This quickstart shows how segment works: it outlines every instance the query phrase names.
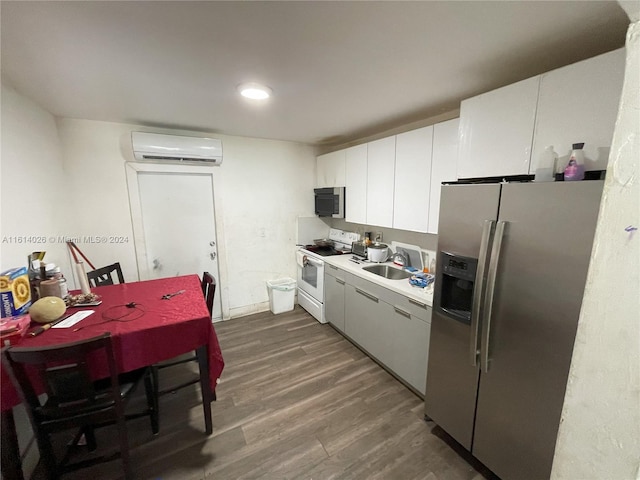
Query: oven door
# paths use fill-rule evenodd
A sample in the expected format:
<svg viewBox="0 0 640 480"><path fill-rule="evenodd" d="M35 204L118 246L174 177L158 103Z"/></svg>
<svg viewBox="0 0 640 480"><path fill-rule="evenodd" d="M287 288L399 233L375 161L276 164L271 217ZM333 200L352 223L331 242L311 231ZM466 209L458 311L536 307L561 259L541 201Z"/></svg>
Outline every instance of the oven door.
<svg viewBox="0 0 640 480"><path fill-rule="evenodd" d="M307 293L321 303L324 301L324 261L311 256L307 256L307 261L303 267L298 265L298 272L297 282L299 289Z"/></svg>

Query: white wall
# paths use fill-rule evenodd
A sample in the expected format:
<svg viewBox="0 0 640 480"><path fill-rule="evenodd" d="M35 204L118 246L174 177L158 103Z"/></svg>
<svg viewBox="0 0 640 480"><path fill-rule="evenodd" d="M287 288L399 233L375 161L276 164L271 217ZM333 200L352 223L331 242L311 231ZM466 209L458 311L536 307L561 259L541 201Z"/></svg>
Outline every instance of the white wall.
<svg viewBox="0 0 640 480"><path fill-rule="evenodd" d="M0 261L0 270L27 265L27 256L34 251L46 251L45 260L60 265L63 270L70 269L69 256L64 242L50 241L50 237L65 232L66 192L64 188L64 173L61 151L53 116L28 99L19 94L4 82L1 87L1 143L0 170L1 184ZM23 469L26 479L30 476L39 460L37 448L26 448L33 436L24 407L19 406L14 409L17 434L23 457ZM28 241L28 237L45 238L45 243Z"/></svg>
<svg viewBox="0 0 640 480"><path fill-rule="evenodd" d="M214 198L216 213L217 242L221 247L219 290L223 298L223 317L227 318L268 309L268 296L266 280L284 276L295 277L295 260L293 249L296 239L296 218L300 215L313 215L313 196L315 154L312 147L294 143L210 134L223 141L224 163L214 169ZM120 261L127 280L138 279L125 170L125 161L133 158L129 134L133 130L151 131L141 126L61 118L57 123L67 172L67 187L74 197L74 223L68 235L114 235L130 237L128 244L112 245L85 244L79 246L96 266ZM193 132L163 131L167 133L199 135Z"/></svg>
<svg viewBox="0 0 640 480"><path fill-rule="evenodd" d="M58 264L63 269L70 269L69 256L64 242L58 242L56 237L65 231L65 218L67 214L67 192L64 186L65 173L63 168L62 157L54 117L4 83L2 89L1 160L0 164L1 180L1 211L0 234L2 241L0 248L0 267L3 271L10 268L27 265L27 256L34 251L46 251L45 261Z"/></svg>
<svg viewBox="0 0 640 480"><path fill-rule="evenodd" d="M639 2L635 2L635 14L627 36L627 58L625 80L611 152L592 256L574 350L552 472L552 479L595 479L636 480L640 478L640 231L626 228L640 228L640 24L637 17Z"/></svg>

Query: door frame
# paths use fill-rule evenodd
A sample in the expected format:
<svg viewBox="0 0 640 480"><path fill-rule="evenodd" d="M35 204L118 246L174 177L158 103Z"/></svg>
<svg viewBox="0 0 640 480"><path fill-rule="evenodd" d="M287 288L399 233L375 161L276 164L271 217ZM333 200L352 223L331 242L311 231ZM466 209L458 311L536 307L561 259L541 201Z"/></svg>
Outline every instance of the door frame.
<svg viewBox="0 0 640 480"><path fill-rule="evenodd" d="M142 215L142 209L138 179L139 173L188 174L208 175L210 179L212 188L214 217L215 237L218 265L218 274L216 292L221 302L222 320L229 320L229 310L227 288L222 288L221 285L227 285L227 274L226 249L223 242L217 240L224 237L223 223L217 220L223 215L219 210L218 204L219 202L215 195L216 188L215 171L216 167L135 162L126 162L125 168L134 241L134 246L138 276L140 280L150 279L150 273L147 267L148 261Z"/></svg>

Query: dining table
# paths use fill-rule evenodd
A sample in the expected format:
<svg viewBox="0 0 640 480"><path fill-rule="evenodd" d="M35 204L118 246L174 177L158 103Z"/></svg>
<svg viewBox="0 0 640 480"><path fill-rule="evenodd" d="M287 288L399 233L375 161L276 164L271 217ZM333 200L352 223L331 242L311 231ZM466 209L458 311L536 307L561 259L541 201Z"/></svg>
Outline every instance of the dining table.
<svg viewBox="0 0 640 480"><path fill-rule="evenodd" d="M39 325L33 323L29 331L18 343L18 347L41 347L83 340L107 332L111 333L117 366L121 374L149 366L195 350L198 358L206 434L212 434L211 402L215 399L215 391L224 367L224 361L216 333L202 291L199 277L195 274L95 287L90 292L98 296L99 305L68 307L67 313L86 311L91 313L74 325L64 328L65 321L36 336L30 335ZM3 365L1 371L1 393L0 404L2 416L2 457L1 467L4 479L23 478L12 408L22 403L20 397ZM89 367L95 379L106 378L109 373L106 361L97 361Z"/></svg>

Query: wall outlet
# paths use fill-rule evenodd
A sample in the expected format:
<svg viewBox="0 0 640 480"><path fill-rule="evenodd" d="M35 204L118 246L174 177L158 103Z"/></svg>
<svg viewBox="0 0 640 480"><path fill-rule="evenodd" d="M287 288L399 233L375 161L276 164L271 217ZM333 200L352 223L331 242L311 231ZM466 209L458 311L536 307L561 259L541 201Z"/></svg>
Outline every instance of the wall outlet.
<svg viewBox="0 0 640 480"><path fill-rule="evenodd" d="M375 234L374 241L379 243L382 242L383 236L382 232L376 232Z"/></svg>

